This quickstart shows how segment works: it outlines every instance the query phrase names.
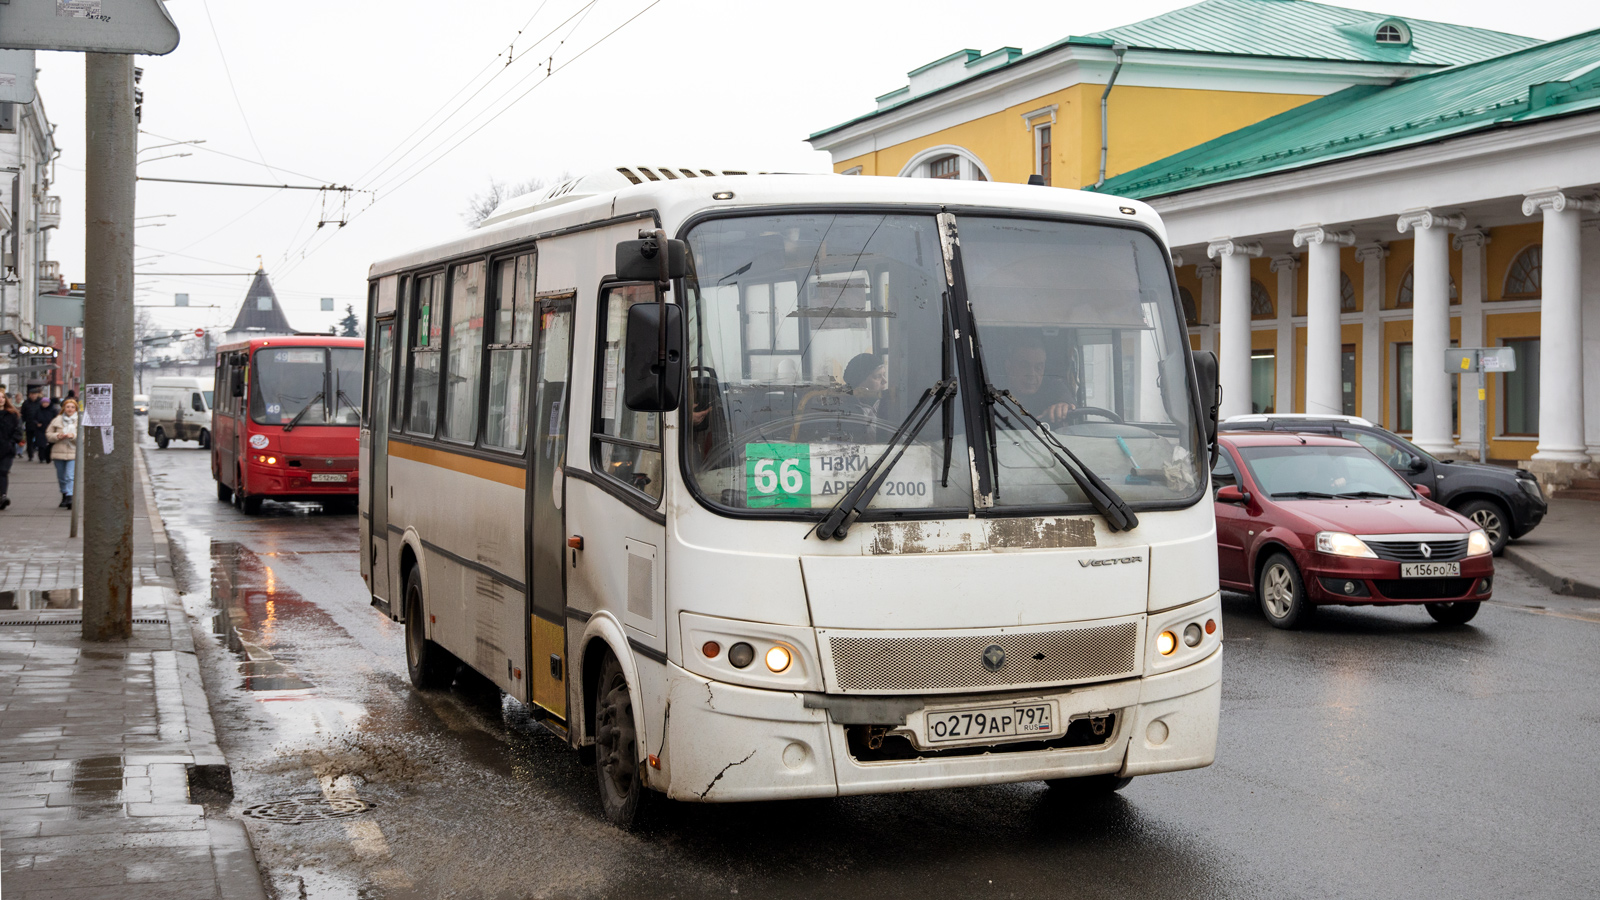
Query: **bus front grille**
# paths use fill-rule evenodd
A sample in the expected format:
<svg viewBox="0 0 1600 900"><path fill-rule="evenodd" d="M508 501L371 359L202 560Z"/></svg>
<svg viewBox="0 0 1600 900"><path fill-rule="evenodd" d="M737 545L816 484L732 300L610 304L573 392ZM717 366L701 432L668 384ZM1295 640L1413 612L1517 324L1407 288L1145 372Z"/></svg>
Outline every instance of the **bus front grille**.
<svg viewBox="0 0 1600 900"><path fill-rule="evenodd" d="M889 637L830 635L826 637L838 691L893 693L945 692L979 688L1057 685L1130 676L1139 672L1139 626L1136 620L1098 626L1061 630Z"/></svg>

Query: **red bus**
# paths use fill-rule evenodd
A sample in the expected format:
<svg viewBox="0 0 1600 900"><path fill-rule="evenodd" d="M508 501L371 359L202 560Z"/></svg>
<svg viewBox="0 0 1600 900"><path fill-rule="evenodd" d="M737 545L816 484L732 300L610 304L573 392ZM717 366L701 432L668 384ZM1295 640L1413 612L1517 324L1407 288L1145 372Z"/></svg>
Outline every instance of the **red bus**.
<svg viewBox="0 0 1600 900"><path fill-rule="evenodd" d="M363 339L327 336L299 335L249 340L220 347L217 351L211 453L218 498L254 516L264 501L319 501L329 510L354 511L357 498L360 412L363 372Z"/></svg>

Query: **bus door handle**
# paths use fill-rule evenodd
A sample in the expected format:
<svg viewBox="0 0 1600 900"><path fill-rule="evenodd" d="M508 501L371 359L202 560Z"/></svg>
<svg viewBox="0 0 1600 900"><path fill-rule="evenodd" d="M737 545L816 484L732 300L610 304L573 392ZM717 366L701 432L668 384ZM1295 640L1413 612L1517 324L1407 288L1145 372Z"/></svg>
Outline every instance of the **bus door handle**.
<svg viewBox="0 0 1600 900"><path fill-rule="evenodd" d="M577 560L578 552L583 549L583 539L581 535L571 535L567 541L567 546L571 552L571 566L575 569L577 565Z"/></svg>

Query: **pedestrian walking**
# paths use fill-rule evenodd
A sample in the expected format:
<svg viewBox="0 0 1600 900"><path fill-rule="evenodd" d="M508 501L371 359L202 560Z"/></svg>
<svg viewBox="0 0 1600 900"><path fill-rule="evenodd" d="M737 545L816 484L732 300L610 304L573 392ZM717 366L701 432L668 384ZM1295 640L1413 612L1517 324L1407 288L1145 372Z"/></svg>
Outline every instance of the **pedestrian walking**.
<svg viewBox="0 0 1600 900"><path fill-rule="evenodd" d="M10 506L9 495L9 475L16 455L24 443L26 432L22 422L21 414L8 395L0 392L0 511Z"/></svg>
<svg viewBox="0 0 1600 900"><path fill-rule="evenodd" d="M39 437L38 433L41 429L36 424L40 402L40 389L36 386L30 386L27 391L27 398L21 406L21 418L25 431L27 460L33 460L39 444Z"/></svg>
<svg viewBox="0 0 1600 900"><path fill-rule="evenodd" d="M46 433L49 425L59 414L59 405L50 398L48 394L42 394L33 412L32 421L34 428L33 440L39 463L49 464L51 454Z"/></svg>
<svg viewBox="0 0 1600 900"><path fill-rule="evenodd" d="M68 399L61 404L61 413L47 427L47 439L51 445L50 454L55 465L62 498L59 508L70 509L73 501L76 449L79 420L76 399Z"/></svg>

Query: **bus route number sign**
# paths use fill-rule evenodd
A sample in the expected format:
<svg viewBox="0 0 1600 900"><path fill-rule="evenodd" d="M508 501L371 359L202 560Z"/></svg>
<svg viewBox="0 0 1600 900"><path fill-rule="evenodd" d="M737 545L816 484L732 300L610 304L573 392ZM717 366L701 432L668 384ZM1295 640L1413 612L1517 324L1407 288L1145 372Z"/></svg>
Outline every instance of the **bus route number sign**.
<svg viewBox="0 0 1600 900"><path fill-rule="evenodd" d="M885 449L882 445L780 443L752 443L746 445L746 487L748 508L828 508L848 492ZM933 501L933 468L931 451L925 446L912 445L889 475L870 504L880 508L914 508L931 506Z"/></svg>

